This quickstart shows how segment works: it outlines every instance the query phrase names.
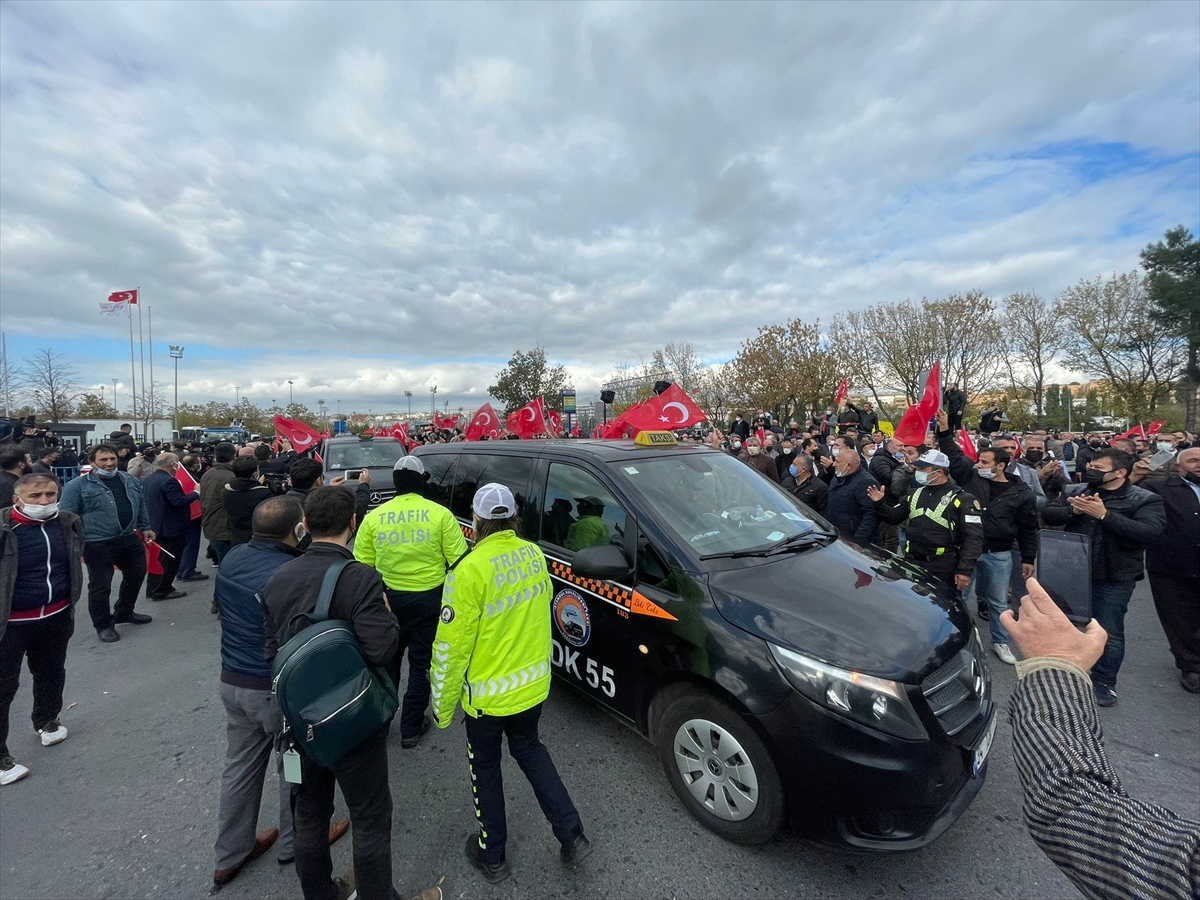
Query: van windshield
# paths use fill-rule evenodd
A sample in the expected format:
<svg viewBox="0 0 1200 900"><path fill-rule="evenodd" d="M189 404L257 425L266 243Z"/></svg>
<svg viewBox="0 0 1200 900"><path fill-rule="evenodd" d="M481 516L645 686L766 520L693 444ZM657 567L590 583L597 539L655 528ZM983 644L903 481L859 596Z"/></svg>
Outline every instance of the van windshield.
<svg viewBox="0 0 1200 900"><path fill-rule="evenodd" d="M661 457L616 464L613 469L621 479L643 497L665 524L702 556L765 549L808 532L833 531L832 527L809 510L782 488L773 484L741 462L723 453L671 453Z"/></svg>
<svg viewBox="0 0 1200 900"><path fill-rule="evenodd" d="M327 449L327 462L329 470L336 471L374 467L391 467L406 454L398 441L357 441L359 442L331 443Z"/></svg>

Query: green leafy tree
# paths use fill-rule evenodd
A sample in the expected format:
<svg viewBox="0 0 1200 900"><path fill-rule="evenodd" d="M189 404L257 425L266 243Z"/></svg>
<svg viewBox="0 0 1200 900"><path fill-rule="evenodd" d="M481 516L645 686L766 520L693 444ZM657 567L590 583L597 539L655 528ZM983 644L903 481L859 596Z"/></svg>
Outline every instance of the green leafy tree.
<svg viewBox="0 0 1200 900"><path fill-rule="evenodd" d="M749 404L748 413L753 414L758 409L770 410L785 421L807 405L813 405L833 399L841 376L842 365L839 355L830 342L822 338L819 321L811 324L797 318L783 324L759 327L757 335L743 342L735 358L729 365L740 396Z"/></svg>
<svg viewBox="0 0 1200 900"><path fill-rule="evenodd" d="M1197 418L1197 393L1200 388L1200 279L1200 243L1183 225L1167 231L1164 240L1147 246L1141 253L1142 267L1146 270L1152 316L1186 342L1187 354L1181 391L1185 409L1185 429L1195 431Z"/></svg>
<svg viewBox="0 0 1200 900"><path fill-rule="evenodd" d="M1062 406L1062 396L1058 385L1050 385L1045 388L1041 419L1046 426L1056 428L1066 426L1066 413Z"/></svg>
<svg viewBox="0 0 1200 900"><path fill-rule="evenodd" d="M505 415L510 414L542 394L545 399L546 407L561 410L561 391L569 384L565 366L550 366L547 361L545 349L537 346L534 350L526 352L517 350L510 359L507 366L498 373L497 383L488 387L488 394L505 404Z"/></svg>
<svg viewBox="0 0 1200 900"><path fill-rule="evenodd" d="M119 417L119 412L106 400L93 393L83 393L75 410L76 417L83 419L110 419Z"/></svg>

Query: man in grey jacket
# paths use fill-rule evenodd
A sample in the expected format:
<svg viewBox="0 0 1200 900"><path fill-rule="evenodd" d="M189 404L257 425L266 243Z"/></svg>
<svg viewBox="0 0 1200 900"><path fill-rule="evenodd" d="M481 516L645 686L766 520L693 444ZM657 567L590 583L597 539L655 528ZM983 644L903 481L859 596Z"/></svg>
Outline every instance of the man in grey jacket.
<svg viewBox="0 0 1200 900"><path fill-rule="evenodd" d="M117 451L110 444L98 444L89 455L92 471L69 482L63 491L60 509L80 516L83 521L85 541L82 554L88 569L89 612L101 642L111 643L120 640L115 624L149 624L153 617L133 611L148 569L143 542L153 541L156 535L151 529L140 482L126 473L118 471ZM115 609L109 606L114 567L122 572L122 582Z"/></svg>

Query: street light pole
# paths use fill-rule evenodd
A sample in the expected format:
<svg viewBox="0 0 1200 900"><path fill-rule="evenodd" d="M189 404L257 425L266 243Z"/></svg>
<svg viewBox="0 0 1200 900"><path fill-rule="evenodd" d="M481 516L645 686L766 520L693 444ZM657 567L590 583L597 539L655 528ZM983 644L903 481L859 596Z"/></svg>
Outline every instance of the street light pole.
<svg viewBox="0 0 1200 900"><path fill-rule="evenodd" d="M408 418L411 419L412 413L412 406L411 408L412 398L413 394L411 390L405 390L404 394L407 399L408 407Z"/></svg>
<svg viewBox="0 0 1200 900"><path fill-rule="evenodd" d="M436 401L437 385L431 385L431 410L432 414L436 417Z"/></svg>
<svg viewBox="0 0 1200 900"><path fill-rule="evenodd" d="M178 371L179 361L183 356L184 350L183 346L170 345L169 349L171 358L174 360L174 375L175 379L174 388L174 427L175 437L179 438L178 397Z"/></svg>
<svg viewBox="0 0 1200 900"><path fill-rule="evenodd" d="M294 404L293 391L293 381L288 379L289 389L289 407Z"/></svg>
<svg viewBox="0 0 1200 900"><path fill-rule="evenodd" d="M117 387L119 379L115 378L111 379L113 386L113 409L117 411L117 415L119 416Z"/></svg>

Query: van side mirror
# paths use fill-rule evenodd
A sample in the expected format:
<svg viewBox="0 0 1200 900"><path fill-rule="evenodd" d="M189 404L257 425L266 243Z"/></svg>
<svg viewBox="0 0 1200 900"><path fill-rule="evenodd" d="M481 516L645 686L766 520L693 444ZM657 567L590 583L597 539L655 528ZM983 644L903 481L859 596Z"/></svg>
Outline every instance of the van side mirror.
<svg viewBox="0 0 1200 900"><path fill-rule="evenodd" d="M621 549L610 544L605 544L583 548L575 553L571 566L572 573L580 577L601 580L627 581L632 573L632 568Z"/></svg>

